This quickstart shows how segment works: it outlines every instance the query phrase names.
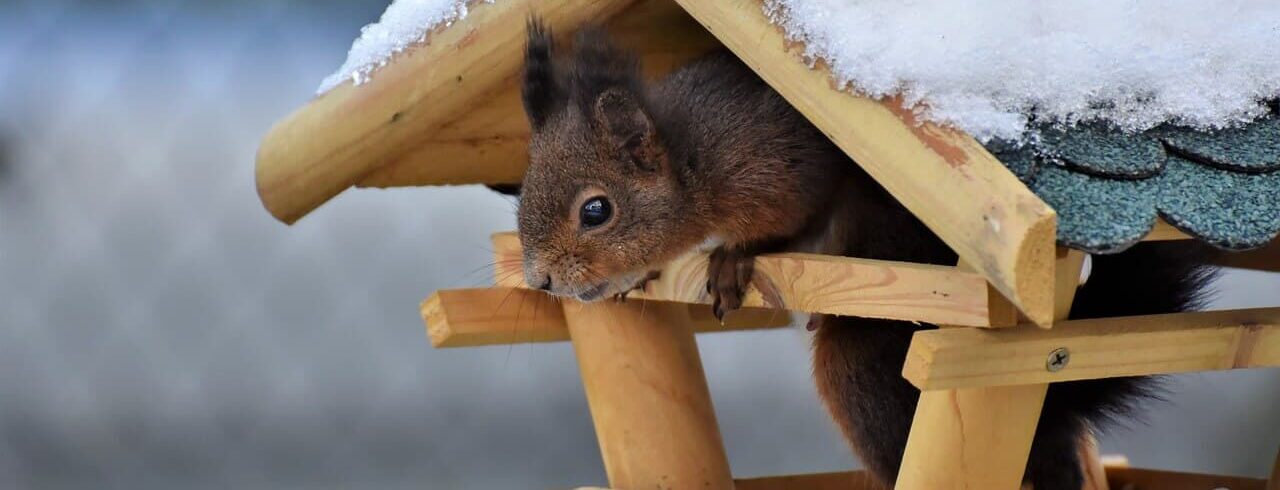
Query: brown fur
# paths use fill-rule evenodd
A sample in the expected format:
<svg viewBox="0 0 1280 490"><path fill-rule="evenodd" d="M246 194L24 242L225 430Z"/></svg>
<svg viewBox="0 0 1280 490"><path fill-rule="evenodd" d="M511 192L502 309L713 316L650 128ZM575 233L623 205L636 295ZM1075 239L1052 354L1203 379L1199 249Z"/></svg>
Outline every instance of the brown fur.
<svg viewBox="0 0 1280 490"><path fill-rule="evenodd" d="M622 293L644 280L650 270L712 238L722 241L710 260L708 288L717 298L717 313L734 307L751 274L752 256L781 249L946 265L955 264L955 255L782 98L728 52L712 54L651 85L641 81L635 56L613 47L599 30L587 29L578 35L566 67L554 57L550 34L534 22L531 26L523 95L533 131L518 217L528 283L537 285L549 279L552 293L574 297L607 283L609 293ZM919 392L899 375L913 331L934 327L882 320L815 316L814 365L819 395L867 468L886 486L895 480ZM1179 311L1193 306L1207 279L1195 258L1169 247L1140 246L1113 258L1096 258L1092 280L1078 293L1073 318ZM1076 490L1083 480L1075 447L1086 431L1109 417L1124 414L1147 386L1135 378L1059 383L1050 388L1025 477L1038 490ZM606 195L614 205L614 218L598 228L584 230L578 225L577 210L585 196Z"/></svg>

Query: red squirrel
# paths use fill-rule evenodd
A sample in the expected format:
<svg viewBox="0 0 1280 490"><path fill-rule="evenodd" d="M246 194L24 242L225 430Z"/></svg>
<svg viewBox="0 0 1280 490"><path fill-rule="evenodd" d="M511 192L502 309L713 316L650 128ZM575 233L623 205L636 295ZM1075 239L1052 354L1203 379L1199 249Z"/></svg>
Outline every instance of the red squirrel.
<svg viewBox="0 0 1280 490"><path fill-rule="evenodd" d="M518 224L526 283L558 296L593 302L641 287L666 261L701 247L711 250L707 286L717 317L738 307L752 276L753 257L767 252L798 251L954 266L956 255L768 85L726 50L712 53L651 84L642 79L637 55L614 46L599 27L580 30L567 57L558 56L550 32L537 21L529 22L522 91L524 107L532 129L527 172L519 191ZM899 375L912 334L927 327L908 322L814 315L814 371L819 395L866 468L887 487L896 479L919 392ZM1140 245L1122 254L1096 257L1091 278L1078 292L1071 317L1080 318L1172 312L1195 307L1211 276L1196 252L1184 246ZM1079 490L1084 483L1077 443L1100 423L1133 410L1133 402L1152 392L1145 378L1120 378L1055 384L1049 390L1024 478L1037 490Z"/></svg>

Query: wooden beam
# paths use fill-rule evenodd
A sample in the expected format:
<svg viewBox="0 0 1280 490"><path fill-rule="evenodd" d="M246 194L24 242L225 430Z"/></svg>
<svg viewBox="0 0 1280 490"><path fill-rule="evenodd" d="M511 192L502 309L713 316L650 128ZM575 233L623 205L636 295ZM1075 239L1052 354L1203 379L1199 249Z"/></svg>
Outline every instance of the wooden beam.
<svg viewBox="0 0 1280 490"><path fill-rule="evenodd" d="M979 274L961 271L953 267L925 265L810 254L773 254L756 258L753 286L744 297L744 306L792 310L804 312L894 319L971 326L988 326L991 320L988 310L991 299L988 293L986 280ZM706 254L696 254L674 260L661 271L661 277L630 296L637 298L688 303L711 304L705 285L708 260ZM496 285L512 287L526 287L520 270L522 253L518 237L511 233L493 234Z"/></svg>
<svg viewBox="0 0 1280 490"><path fill-rule="evenodd" d="M1141 240L1146 241L1168 241L1192 239L1192 237L1174 227L1161 218L1157 220L1151 231Z"/></svg>
<svg viewBox="0 0 1280 490"><path fill-rule="evenodd" d="M902 107L901 100L874 100L834 89L829 71L822 67L812 68L789 48L783 33L764 16L761 0L677 0L680 4L863 167L875 179L968 262L974 264L1036 324L1052 323L1053 296L1051 286L1056 223L1056 214L973 138L958 131L919 121L911 109Z"/></svg>
<svg viewBox="0 0 1280 490"><path fill-rule="evenodd" d="M950 329L918 332L913 339L903 375L921 390L939 390L967 387L1016 385L1126 376L1280 366L1280 308L1183 313L1101 319L1066 321L1051 330L1020 328L991 331L972 329ZM1069 354L1067 365L1056 371L1047 370L1047 361L1055 351Z"/></svg>
<svg viewBox="0 0 1280 490"><path fill-rule="evenodd" d="M875 478L865 471L851 471L795 475L773 476L742 479L735 479L735 490L791 490L795 489L814 490L883 490L884 488Z"/></svg>
<svg viewBox="0 0 1280 490"><path fill-rule="evenodd" d="M1019 488L1029 453L1029 449L1046 392L1045 385L1014 386L923 392L921 396L911 428L903 463L894 489L905 490L985 489L998 490L1014 490Z"/></svg>
<svg viewBox="0 0 1280 490"><path fill-rule="evenodd" d="M983 489L1012 490L1020 488L1034 436L1048 388L1048 383L1011 386L987 386L921 392L895 488L899 490ZM1054 267L1054 320L1060 320L1068 315L1080 275L1083 252L1059 248Z"/></svg>
<svg viewBox="0 0 1280 490"><path fill-rule="evenodd" d="M1214 490L1218 489L1241 490L1265 490L1267 481L1254 478L1201 474L1145 469L1108 467L1105 471L1110 488L1140 490Z"/></svg>
<svg viewBox="0 0 1280 490"><path fill-rule="evenodd" d="M474 289L439 290L422 303L421 311L432 345L438 348L444 348L567 341L569 336L561 302L540 291L499 287ZM703 333L787 327L791 322L790 315L784 312L753 308L744 309L729 313L722 325L706 305L685 305L685 320L689 322L697 333ZM643 301L635 298L627 301Z"/></svg>
<svg viewBox="0 0 1280 490"><path fill-rule="evenodd" d="M1106 478L1105 465L1099 451L1098 442L1091 429L1080 443L1078 456L1082 467L1085 479L1085 487L1081 490L1111 490Z"/></svg>
<svg viewBox="0 0 1280 490"><path fill-rule="evenodd" d="M626 489L672 488L679 489L732 490L734 486L693 332L685 318L687 308L679 304L630 302L593 304L566 303L564 314L572 340L610 487Z"/></svg>
<svg viewBox="0 0 1280 490"><path fill-rule="evenodd" d="M1265 486L1267 481L1254 478L1201 474L1149 469L1130 468L1124 458L1120 458L1119 463L1106 464L1104 469L1109 485L1114 488L1132 490L1210 490L1221 488L1236 490L1273 490ZM737 490L787 490L801 488L808 490L883 490L864 471L815 474L736 479ZM576 490L610 490L605 488L582 487ZM1103 457L1104 462L1109 458Z"/></svg>
<svg viewBox="0 0 1280 490"><path fill-rule="evenodd" d="M462 117L423 134L430 139L366 176L357 186L363 187L383 187L520 182L527 164L527 144L529 130L521 104L518 81L513 77L491 97L480 100ZM651 79L660 77L719 46L719 42L671 0L642 0L610 19L606 24L612 38L620 45L638 52L646 76Z"/></svg>
<svg viewBox="0 0 1280 490"><path fill-rule="evenodd" d="M1257 249L1243 252L1225 253L1221 254L1216 262L1219 265L1228 267L1271 272L1280 272L1280 237L1264 247Z"/></svg>
<svg viewBox="0 0 1280 490"><path fill-rule="evenodd" d="M494 3L475 3L466 18L433 31L426 42L409 48L376 73L369 82L357 88L349 82L326 93L275 125L266 136L258 152L256 175L259 195L268 211L283 222L292 223L381 166L414 149L434 129L474 108L479 100L491 96L514 77L522 61L525 32L522 27L530 14L539 14L555 31L569 31L584 23L609 18L632 4L634 0L508 0Z"/></svg>

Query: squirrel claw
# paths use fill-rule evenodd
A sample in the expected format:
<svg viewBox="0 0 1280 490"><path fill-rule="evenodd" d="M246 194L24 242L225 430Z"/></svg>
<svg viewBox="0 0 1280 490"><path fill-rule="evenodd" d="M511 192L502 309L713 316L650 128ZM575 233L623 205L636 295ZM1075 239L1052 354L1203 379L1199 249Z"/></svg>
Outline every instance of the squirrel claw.
<svg viewBox="0 0 1280 490"><path fill-rule="evenodd" d="M722 304L718 296L714 301L712 307L713 313L720 325L723 326L725 325L724 318L726 311L722 308Z"/></svg>
<svg viewBox="0 0 1280 490"><path fill-rule="evenodd" d="M713 300L713 312L722 325L728 312L740 308L742 304L743 295L749 287L753 272L754 256L739 250L730 250L720 247L711 254L708 266L708 280L707 284L708 292Z"/></svg>

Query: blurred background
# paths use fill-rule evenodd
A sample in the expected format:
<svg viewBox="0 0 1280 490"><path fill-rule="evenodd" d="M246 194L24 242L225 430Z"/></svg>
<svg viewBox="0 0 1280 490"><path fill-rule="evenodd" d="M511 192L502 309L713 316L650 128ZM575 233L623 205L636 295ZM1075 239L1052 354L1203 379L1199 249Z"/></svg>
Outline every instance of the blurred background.
<svg viewBox="0 0 1280 490"><path fill-rule="evenodd" d="M348 192L291 228L276 222L261 208L254 189L253 161L257 144L271 123L307 101L322 78L340 65L360 27L381 15L385 0L98 1L6 0L0 3L0 489L113 488L560 488L606 483L571 349L567 344L431 350L416 307L433 289L486 285L489 232L514 228L512 203L479 187ZM808 337L802 329L701 336L699 341L734 472L742 476L838 470L857 466L817 401L809 378ZM1280 443L1280 370L1174 376L1169 402L1153 405L1145 422L1107 436L1103 452L1126 454L1138 466L1264 477ZM1268 306L1280 300L1280 275L1232 271L1221 282L1217 307Z"/></svg>

